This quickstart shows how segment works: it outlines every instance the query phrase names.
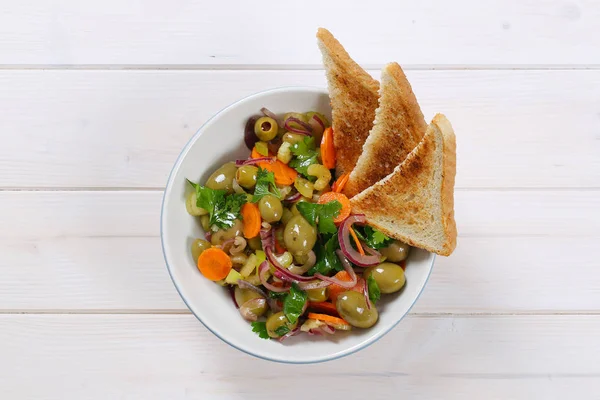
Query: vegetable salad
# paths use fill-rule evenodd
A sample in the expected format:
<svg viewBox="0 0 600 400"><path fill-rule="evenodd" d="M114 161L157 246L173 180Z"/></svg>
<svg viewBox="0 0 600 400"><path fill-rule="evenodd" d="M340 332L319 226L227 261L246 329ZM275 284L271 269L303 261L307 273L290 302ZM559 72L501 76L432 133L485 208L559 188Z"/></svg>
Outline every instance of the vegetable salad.
<svg viewBox="0 0 600 400"><path fill-rule="evenodd" d="M251 328L260 338L284 340L300 333L312 335L330 335L338 331L372 327L378 319L377 303L382 295L397 292L405 285L404 262L411 248L367 225L364 215L353 215L349 199L342 192L348 176L334 177L335 155L333 132L326 117L317 112L293 113L278 116L263 108L262 115L251 117L246 123L244 140L250 151L249 158L227 163L215 170L204 185L187 180L193 189L186 199L186 207L189 214L200 219L206 238L194 240L190 251L202 276L230 289L233 302L243 318L251 322Z"/></svg>

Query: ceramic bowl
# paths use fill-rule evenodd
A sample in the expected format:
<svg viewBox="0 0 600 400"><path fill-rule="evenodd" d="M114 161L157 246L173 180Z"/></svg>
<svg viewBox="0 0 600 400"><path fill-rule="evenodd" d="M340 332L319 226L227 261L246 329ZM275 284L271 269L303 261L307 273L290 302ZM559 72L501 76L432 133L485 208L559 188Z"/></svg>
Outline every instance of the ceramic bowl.
<svg viewBox="0 0 600 400"><path fill-rule="evenodd" d="M193 239L205 236L198 220L186 213L185 196L191 189L185 179L204 182L213 171L227 161L247 158L249 153L244 144L243 135L245 123L250 116L259 114L262 107L266 107L275 113L318 111L330 117L331 112L327 90L318 88L290 87L265 91L240 100L222 110L205 123L184 147L170 174L164 194L161 216L161 238L164 256L169 273L178 292L193 314L215 335L235 348L262 359L288 363L310 363L331 360L353 353L376 341L398 324L416 302L427 281L433 266L434 254L413 248L407 261L406 276L407 282L404 288L396 294L383 296L378 304L379 320L371 329L354 329L349 332L339 332L329 337L316 337L303 334L292 337L283 342L261 339L253 332L249 323L242 318L233 303L228 290L203 277L195 265L189 249Z"/></svg>

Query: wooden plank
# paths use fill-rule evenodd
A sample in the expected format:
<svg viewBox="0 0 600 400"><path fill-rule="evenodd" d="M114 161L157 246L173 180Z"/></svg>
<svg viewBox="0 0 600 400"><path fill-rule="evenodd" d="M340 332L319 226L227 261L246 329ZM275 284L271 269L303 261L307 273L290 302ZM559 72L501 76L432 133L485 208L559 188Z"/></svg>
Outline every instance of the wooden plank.
<svg viewBox="0 0 600 400"><path fill-rule="evenodd" d="M290 85L326 85L322 71L0 71L0 107L3 111L0 126L0 168L11 173L0 174L0 188L114 187L161 188L177 156L194 132L212 115L235 100L266 88ZM409 71L408 75L428 120L436 112L443 111L452 121L458 137L457 188L510 187L600 187L600 114L600 70L583 71Z"/></svg>
<svg viewBox="0 0 600 400"><path fill-rule="evenodd" d="M417 399L454 399L475 398L489 392L489 398L511 398L516 399L573 397L579 399L595 398L600 377L598 336L600 329L600 316L542 316L408 317L388 335L367 349L343 359L316 365L281 365L246 356L222 342L209 332L191 315L156 316L146 315L1 315L0 320L0 357L11 362L0 363L0 387L5 398L104 399L108 398L181 399L188 398L233 399L278 399L284 391L289 399L306 399L306 391L292 389L301 377L326 398L353 398L353 394L368 392L371 399L389 399L390 394Z"/></svg>
<svg viewBox="0 0 600 400"><path fill-rule="evenodd" d="M118 311L137 310L186 310L168 276L161 253L158 226L161 192L147 191L119 192L0 192L0 226L12 228L0 231L0 271L2 278L0 289L0 311L30 310ZM571 310L598 311L600 296L592 277L600 267L596 251L600 224L600 214L597 208L600 192L594 191L567 192L563 191L518 192L504 191L458 191L455 196L460 240L456 252L449 258L439 257L429 283L414 312L452 312L456 313L493 312L567 311Z"/></svg>
<svg viewBox="0 0 600 400"><path fill-rule="evenodd" d="M393 59L411 65L435 65L600 64L600 40L596 32L596 22L600 16L600 4L592 1L569 3L553 1L493 1L474 3L468 0L447 1L433 0L407 3L376 0L369 3L368 8L363 4L349 4L342 0L323 2L313 0L303 1L299 16L307 16L306 10L315 10L299 24L293 14L297 12L284 3L265 0L253 1L194 2L182 0L165 3L134 3L111 0L83 4L75 0L36 1L3 3L0 7L0 64L11 65L163 65L167 64L244 66L249 65L321 65L314 35L318 26L326 26L339 37L358 61L367 64L383 64Z"/></svg>

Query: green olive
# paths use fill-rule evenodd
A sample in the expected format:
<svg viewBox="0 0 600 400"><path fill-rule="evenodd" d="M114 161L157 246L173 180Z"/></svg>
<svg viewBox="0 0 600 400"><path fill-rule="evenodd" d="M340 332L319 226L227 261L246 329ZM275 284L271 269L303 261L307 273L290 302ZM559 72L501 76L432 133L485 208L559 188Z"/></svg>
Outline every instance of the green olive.
<svg viewBox="0 0 600 400"><path fill-rule="evenodd" d="M380 249L381 254L386 257L387 261L395 262L399 262L404 260L408 257L410 250L410 246L400 241L395 240L387 247Z"/></svg>
<svg viewBox="0 0 600 400"><path fill-rule="evenodd" d="M250 165L246 165L237 169L236 175L236 179L239 185L247 189L251 189L255 186L257 178L258 168Z"/></svg>
<svg viewBox="0 0 600 400"><path fill-rule="evenodd" d="M208 214L208 211L207 211L202 208L197 206L197 197L195 192L192 192L187 196L186 201L186 209L189 214L193 216L200 216Z"/></svg>
<svg viewBox="0 0 600 400"><path fill-rule="evenodd" d="M200 217L201 225L204 231L207 232L209 231L210 227L210 216L208 215L204 215Z"/></svg>
<svg viewBox="0 0 600 400"><path fill-rule="evenodd" d="M255 237L250 239L247 239L247 243L251 250L262 250L262 243L259 235Z"/></svg>
<svg viewBox="0 0 600 400"><path fill-rule="evenodd" d="M279 312L272 315L267 319L266 324L267 331L270 337L275 338L281 337L275 331L279 328L283 326L287 326L289 330L295 329L298 323L291 324L283 312Z"/></svg>
<svg viewBox="0 0 600 400"><path fill-rule="evenodd" d="M291 218L286 225L284 231L284 243L286 248L293 254L305 254L311 251L315 244L317 236L316 230L302 215L298 215Z"/></svg>
<svg viewBox="0 0 600 400"><path fill-rule="evenodd" d="M361 293L354 291L346 291L339 295L336 302L336 307L338 312L342 318L352 325L359 328L368 328L374 325L378 319L378 312L374 304L371 304L370 310L367 306L365 296Z"/></svg>
<svg viewBox="0 0 600 400"><path fill-rule="evenodd" d="M214 245L220 245L225 241L236 237L242 235L243 223L239 220L235 220L234 225L230 228L226 230L222 229L218 230L219 231L213 233L211 237L211 243Z"/></svg>
<svg viewBox="0 0 600 400"><path fill-rule="evenodd" d="M290 209L286 208L284 208L282 212L282 216L281 221L283 224L287 224L287 223L294 215Z"/></svg>
<svg viewBox="0 0 600 400"><path fill-rule="evenodd" d="M197 264L198 259L201 253L205 250L211 247L211 243L205 240L201 239L198 239L194 240L191 246L191 251L193 259L196 263Z"/></svg>
<svg viewBox="0 0 600 400"><path fill-rule="evenodd" d="M240 307L250 300L257 298L263 298L262 296L255 292L251 290L247 289L243 289L237 286L236 286L234 290L234 297L236 302ZM268 308L266 303L261 307L255 307L249 310L258 316L261 316L265 314Z"/></svg>
<svg viewBox="0 0 600 400"><path fill-rule="evenodd" d="M254 131L260 140L265 141L269 141L275 138L277 134L278 130L278 126L277 122L273 119L269 117L260 117L255 123L254 127Z"/></svg>
<svg viewBox="0 0 600 400"><path fill-rule="evenodd" d="M292 145L296 143L300 142L304 140L305 136L303 135L288 132L284 134L282 138L283 142L287 142L291 144Z"/></svg>
<svg viewBox="0 0 600 400"><path fill-rule="evenodd" d="M282 217L283 209L281 202L279 199L272 195L266 195L259 200L258 205L259 210L262 218L265 222L271 223L279 221Z"/></svg>
<svg viewBox="0 0 600 400"><path fill-rule="evenodd" d="M211 189L219 189L226 190L231 193L233 192L233 180L235 177L237 169L234 162L228 162L219 168L210 176L206 182L205 186Z"/></svg>
<svg viewBox="0 0 600 400"><path fill-rule="evenodd" d="M322 302L327 300L327 288L319 288L317 289L312 289L306 290L307 295L309 301L318 302Z"/></svg>
<svg viewBox="0 0 600 400"><path fill-rule="evenodd" d="M404 285L406 281L404 271L401 267L396 264L385 262L375 266L367 268L364 272L364 277L367 278L371 275L378 285L381 292L385 294L399 291Z"/></svg>

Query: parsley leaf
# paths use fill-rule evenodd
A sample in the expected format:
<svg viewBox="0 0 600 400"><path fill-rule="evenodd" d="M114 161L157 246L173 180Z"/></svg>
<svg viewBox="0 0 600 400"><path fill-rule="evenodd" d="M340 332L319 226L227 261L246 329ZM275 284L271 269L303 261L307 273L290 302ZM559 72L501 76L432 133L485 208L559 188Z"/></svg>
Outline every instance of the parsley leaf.
<svg viewBox="0 0 600 400"><path fill-rule="evenodd" d="M295 157L289 162L289 166L295 169L311 181L315 181L316 177L309 175L307 170L310 165L318 163L318 152L316 149L315 140L313 137L307 136L301 141L294 144L289 148Z"/></svg>
<svg viewBox="0 0 600 400"><path fill-rule="evenodd" d="M358 237L363 241L370 247L375 249L379 249L388 246L393 240L381 232L367 225L363 227L358 227L356 226L353 228Z"/></svg>
<svg viewBox="0 0 600 400"><path fill-rule="evenodd" d="M304 306L307 300L307 294L299 288L297 284L293 283L289 293L285 298L283 302L283 311L288 320L293 324L297 322L299 318L303 311Z"/></svg>
<svg viewBox="0 0 600 400"><path fill-rule="evenodd" d="M381 295L380 289L377 283L373 277L372 275L369 275L367 279L367 283L369 292L369 299L374 303L378 301L380 299Z"/></svg>
<svg viewBox="0 0 600 400"><path fill-rule="evenodd" d="M301 214L311 225L316 226L318 223L318 229L320 233L324 233L333 234L337 232L337 229L333 220L339 213L342 208L342 206L340 202L336 200L323 204L304 202L297 203L296 207Z"/></svg>
<svg viewBox="0 0 600 400"><path fill-rule="evenodd" d="M251 202L257 202L263 197L267 195L273 195L279 199L281 199L281 194L276 186L275 182L274 173L267 170L259 167L257 175L257 181L255 187L254 195Z"/></svg>
<svg viewBox="0 0 600 400"><path fill-rule="evenodd" d="M258 321L257 322L253 322L251 323L252 329L253 332L257 333L260 338L266 339L270 339L270 337L268 334L266 326L266 322L262 322Z"/></svg>
<svg viewBox="0 0 600 400"><path fill-rule="evenodd" d="M315 248L316 258L317 260L315 264L307 273L307 275L311 276L317 273L328 275L333 271L342 271L344 268L335 251L339 248L339 241L337 235L332 235L329 239L324 241L324 243L319 243Z"/></svg>
<svg viewBox="0 0 600 400"><path fill-rule="evenodd" d="M245 194L230 194L229 196L225 190L215 190L192 182L187 180L193 186L196 191L197 202L197 206L203 208L209 212L210 219L209 223L211 226L215 225L220 228L225 229L230 228L234 225L234 221L240 217L240 211L241 207L247 200Z"/></svg>
<svg viewBox="0 0 600 400"><path fill-rule="evenodd" d="M286 325L284 324L274 330L275 334L276 334L280 337L290 332L290 328Z"/></svg>
<svg viewBox="0 0 600 400"><path fill-rule="evenodd" d="M273 299L277 299L282 300L287 296L287 292L277 292L269 291L269 297Z"/></svg>

